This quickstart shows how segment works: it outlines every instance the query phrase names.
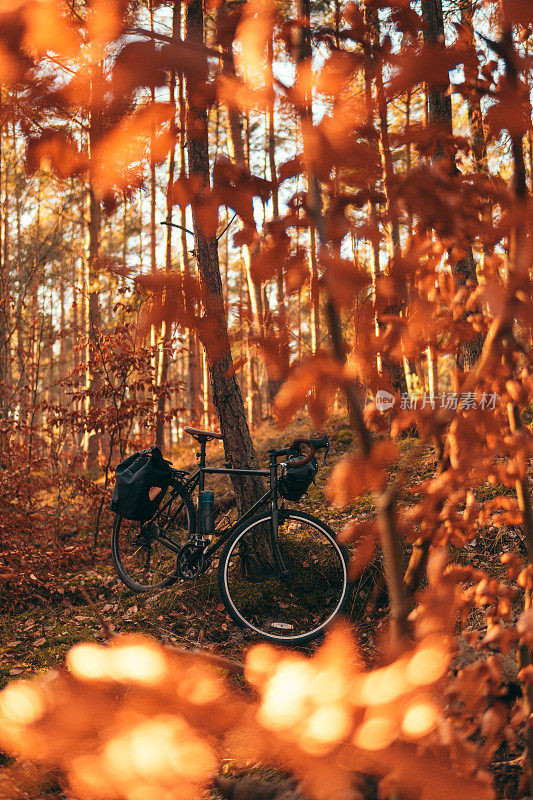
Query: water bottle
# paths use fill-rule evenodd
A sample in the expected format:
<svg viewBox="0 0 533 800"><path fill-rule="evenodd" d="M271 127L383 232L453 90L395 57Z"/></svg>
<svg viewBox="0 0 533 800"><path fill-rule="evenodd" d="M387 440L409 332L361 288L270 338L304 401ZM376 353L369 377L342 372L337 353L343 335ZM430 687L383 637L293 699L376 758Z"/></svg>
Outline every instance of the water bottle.
<svg viewBox="0 0 533 800"><path fill-rule="evenodd" d="M205 490L200 493L200 532L202 536L211 536L214 532L214 492L210 490Z"/></svg>

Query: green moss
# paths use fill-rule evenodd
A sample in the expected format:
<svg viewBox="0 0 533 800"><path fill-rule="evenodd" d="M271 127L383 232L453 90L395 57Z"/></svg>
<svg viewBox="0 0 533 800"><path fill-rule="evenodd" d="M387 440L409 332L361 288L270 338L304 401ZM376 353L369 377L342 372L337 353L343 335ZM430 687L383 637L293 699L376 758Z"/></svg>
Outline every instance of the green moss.
<svg viewBox="0 0 533 800"><path fill-rule="evenodd" d="M345 445L351 445L353 441L353 435L351 429L345 428L337 432L334 440L336 444Z"/></svg>
<svg viewBox="0 0 533 800"><path fill-rule="evenodd" d="M498 496L508 496L515 497L515 491L513 487L506 486L502 484L487 484L482 485L473 489L476 500L479 502L486 502L491 500Z"/></svg>

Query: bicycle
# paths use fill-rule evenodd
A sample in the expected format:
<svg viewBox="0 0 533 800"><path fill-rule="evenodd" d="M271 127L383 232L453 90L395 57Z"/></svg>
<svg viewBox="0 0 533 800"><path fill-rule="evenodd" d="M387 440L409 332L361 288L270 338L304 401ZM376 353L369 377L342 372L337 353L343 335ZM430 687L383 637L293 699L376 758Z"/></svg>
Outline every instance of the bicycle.
<svg viewBox="0 0 533 800"><path fill-rule="evenodd" d="M171 467L170 494L152 518L146 523L133 522L117 515L113 526L112 553L117 574L128 588L136 592L144 592L171 586L180 580L191 580L210 570L214 554L222 547L218 563L218 586L226 610L235 622L269 641L287 644L303 644L320 635L333 619L344 611L349 600L348 554L328 525L312 515L279 504L278 468L297 469L311 462L319 449L330 449L327 437L311 439L297 439L288 447L269 450L269 469L237 469L230 465L221 468L206 466L206 446L209 441L223 439L221 434L185 426L185 431L199 442L198 469L192 474ZM213 505L209 503L214 493L204 491L205 475L262 476L269 479L269 490L233 524L214 525ZM191 496L197 487L203 512L197 524L197 511ZM302 456L301 445L309 448L309 454ZM285 456L287 460L281 464L277 460Z"/></svg>

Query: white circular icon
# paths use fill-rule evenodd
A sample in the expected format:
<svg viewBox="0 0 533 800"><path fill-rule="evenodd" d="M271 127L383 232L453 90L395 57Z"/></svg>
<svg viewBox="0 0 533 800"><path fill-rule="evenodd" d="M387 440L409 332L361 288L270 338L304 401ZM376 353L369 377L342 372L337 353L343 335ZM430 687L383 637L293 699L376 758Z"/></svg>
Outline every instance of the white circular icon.
<svg viewBox="0 0 533 800"><path fill-rule="evenodd" d="M378 411L382 412L387 410L393 407L395 403L395 397L391 394L385 390L381 389L377 391L375 398L375 405Z"/></svg>

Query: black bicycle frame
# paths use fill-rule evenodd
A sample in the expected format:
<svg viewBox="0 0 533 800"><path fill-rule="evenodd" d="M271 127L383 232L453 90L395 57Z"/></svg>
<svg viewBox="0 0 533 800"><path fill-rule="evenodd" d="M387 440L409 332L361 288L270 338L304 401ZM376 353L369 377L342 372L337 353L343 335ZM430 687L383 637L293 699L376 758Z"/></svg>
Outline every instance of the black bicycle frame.
<svg viewBox="0 0 533 800"><path fill-rule="evenodd" d="M158 511L151 521L157 521L173 502L179 494L179 489L185 490L191 497L197 485L201 493L204 489L206 474L212 474L269 477L270 486L269 490L233 524L227 528L215 530L214 534L217 538L208 544L203 551L204 555L209 557L226 542L239 526L249 519L264 505L270 504L271 516L271 539L274 552L282 571L286 572L277 538L279 515L277 489L277 457L290 453L289 448L281 450L269 450L270 465L268 470L254 469L220 468L205 467L206 453L206 441L200 441L200 451L197 455L199 462L198 469L185 481L173 489L169 498ZM179 553L180 549L169 539L164 534L160 535L159 540L174 552ZM181 511L184 505L183 500L176 510L168 520L167 524L173 521ZM196 522L195 520L188 539L194 538L196 533Z"/></svg>

